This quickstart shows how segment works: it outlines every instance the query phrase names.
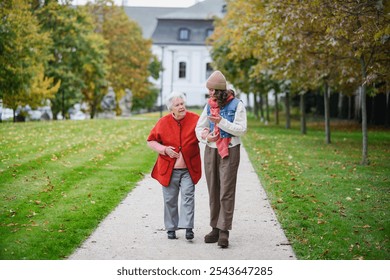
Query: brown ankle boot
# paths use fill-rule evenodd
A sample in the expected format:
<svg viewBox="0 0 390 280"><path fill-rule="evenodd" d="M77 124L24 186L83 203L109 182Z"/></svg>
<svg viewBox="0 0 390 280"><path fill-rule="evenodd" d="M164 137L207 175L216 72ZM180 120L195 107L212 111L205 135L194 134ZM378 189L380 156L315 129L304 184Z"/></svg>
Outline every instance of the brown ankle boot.
<svg viewBox="0 0 390 280"><path fill-rule="evenodd" d="M219 246L223 248L227 248L229 244L229 240L228 242L229 236L229 231L225 231L221 230L219 234L218 245Z"/></svg>
<svg viewBox="0 0 390 280"><path fill-rule="evenodd" d="M216 243L218 241L219 235L220 230L217 228L213 228L211 232L206 235L205 234L204 241L205 239L205 243Z"/></svg>

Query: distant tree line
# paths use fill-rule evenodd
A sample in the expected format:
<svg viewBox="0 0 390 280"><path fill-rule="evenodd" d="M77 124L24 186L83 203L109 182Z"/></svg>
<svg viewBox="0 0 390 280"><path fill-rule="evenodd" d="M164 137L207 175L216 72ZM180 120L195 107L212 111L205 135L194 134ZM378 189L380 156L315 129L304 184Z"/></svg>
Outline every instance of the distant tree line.
<svg viewBox="0 0 390 280"><path fill-rule="evenodd" d="M52 0L3 0L0 4L0 98L3 102L3 107L14 109L14 114L18 108L28 105L33 108L41 106L49 99L54 119L60 112L65 118L69 118L68 111L77 103L87 103L90 116L94 118L100 107L100 102L110 86L114 89L118 102L124 95L126 89L131 89L133 96L133 109L153 108L159 91L147 80L151 76L158 79L161 64L151 51L152 42L143 38L141 29L136 22L129 19L121 7L115 6L112 0L99 0L84 6L71 6L71 0L56 1ZM118 105L117 114L121 113Z"/></svg>

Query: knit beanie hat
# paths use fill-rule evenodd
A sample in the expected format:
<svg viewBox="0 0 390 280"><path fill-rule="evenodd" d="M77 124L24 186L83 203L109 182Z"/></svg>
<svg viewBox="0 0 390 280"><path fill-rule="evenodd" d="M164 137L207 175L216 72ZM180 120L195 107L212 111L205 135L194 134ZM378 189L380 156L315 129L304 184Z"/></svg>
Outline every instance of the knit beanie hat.
<svg viewBox="0 0 390 280"><path fill-rule="evenodd" d="M214 71L210 76L207 81L206 83L206 87L209 89L215 89L222 90L226 90L227 88L225 76L219 71Z"/></svg>

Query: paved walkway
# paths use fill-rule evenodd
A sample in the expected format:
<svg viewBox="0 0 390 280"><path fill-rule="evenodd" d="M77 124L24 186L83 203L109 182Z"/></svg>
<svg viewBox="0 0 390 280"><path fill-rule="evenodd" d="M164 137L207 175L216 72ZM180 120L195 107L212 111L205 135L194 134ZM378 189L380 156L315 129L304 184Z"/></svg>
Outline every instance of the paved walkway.
<svg viewBox="0 0 390 280"><path fill-rule="evenodd" d="M98 227L88 239L68 258L74 260L164 260L168 259L191 260L291 260L296 259L295 255L284 234L269 203L267 196L249 160L245 150L242 146L236 197L236 207L233 222L233 228L230 232L229 247L224 250L215 244L206 244L203 240L204 235L210 231L207 188L204 175L196 187L195 232L195 238L191 241L185 240L185 230L177 231L178 240L168 240L163 223L163 206L161 186L148 174L137 186Z"/></svg>

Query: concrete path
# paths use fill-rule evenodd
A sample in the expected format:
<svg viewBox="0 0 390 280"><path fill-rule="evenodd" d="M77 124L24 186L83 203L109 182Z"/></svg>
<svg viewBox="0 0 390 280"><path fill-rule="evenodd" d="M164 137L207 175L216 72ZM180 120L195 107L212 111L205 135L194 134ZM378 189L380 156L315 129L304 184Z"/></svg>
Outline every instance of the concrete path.
<svg viewBox="0 0 390 280"><path fill-rule="evenodd" d="M178 239L168 241L163 222L163 203L161 186L148 174L137 186L98 227L93 234L68 259L75 260L165 260L169 259L188 260L292 260L296 259L295 255L284 234L269 203L267 196L249 160L245 150L242 146L236 196L236 207L233 222L233 227L230 232L229 247L224 250L215 244L207 244L203 242L204 235L210 232L207 188L204 175L196 187L195 232L195 238L191 241L185 240L185 230L176 231ZM201 144L203 157L203 144Z"/></svg>

